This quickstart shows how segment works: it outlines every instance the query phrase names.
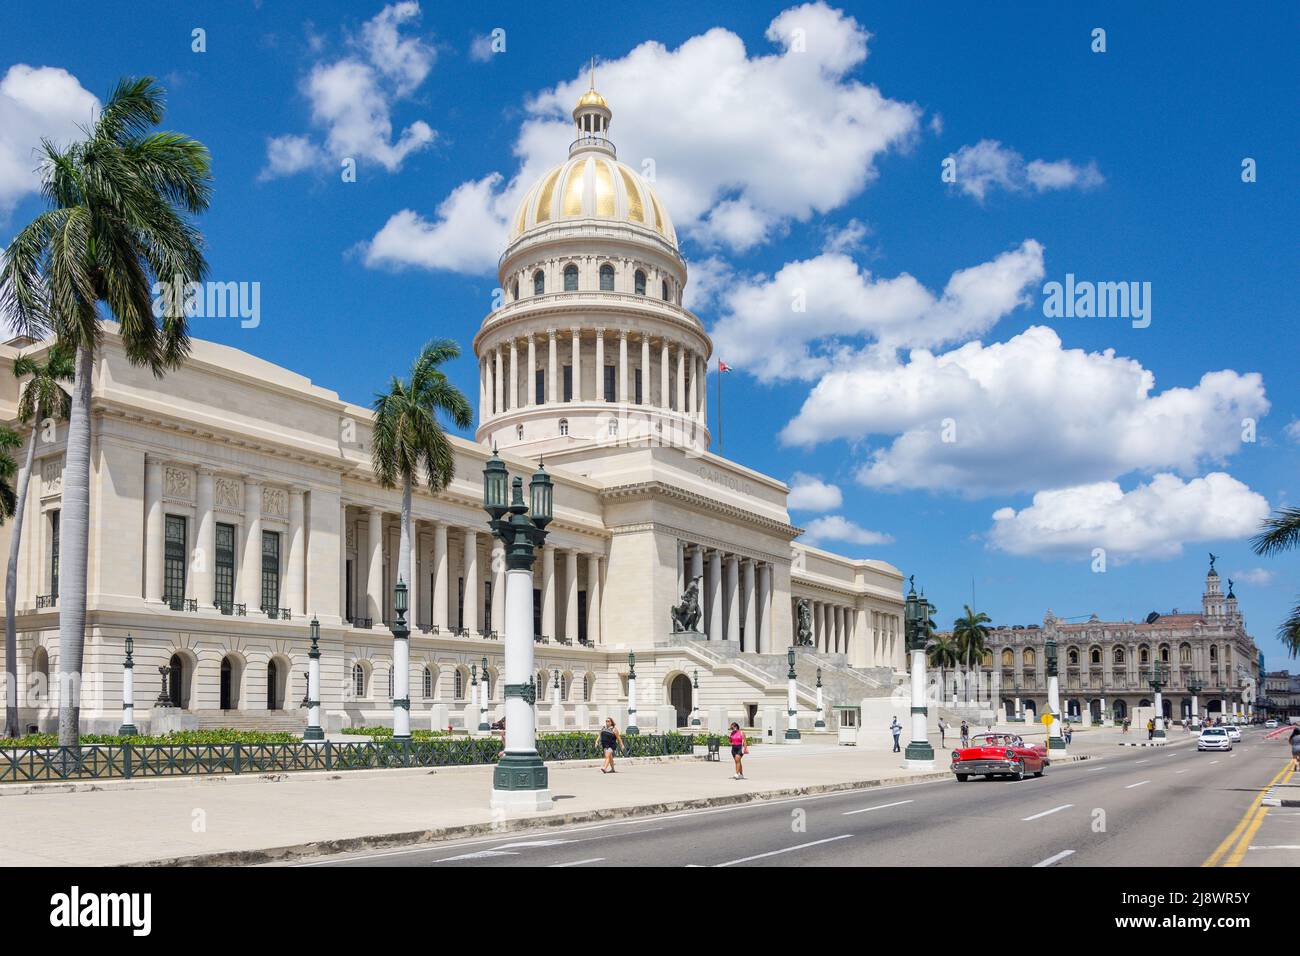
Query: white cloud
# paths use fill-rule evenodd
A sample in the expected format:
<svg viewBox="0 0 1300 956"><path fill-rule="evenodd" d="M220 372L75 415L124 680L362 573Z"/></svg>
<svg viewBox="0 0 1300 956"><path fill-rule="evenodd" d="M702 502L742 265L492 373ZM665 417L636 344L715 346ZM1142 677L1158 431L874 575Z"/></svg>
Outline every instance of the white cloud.
<svg viewBox="0 0 1300 956"><path fill-rule="evenodd" d="M829 229L821 247L823 252L850 255L860 250L871 231L867 225L856 218L852 218L841 227Z"/></svg>
<svg viewBox="0 0 1300 956"><path fill-rule="evenodd" d="M1288 439L1296 443L1300 443L1300 419L1292 419L1284 428L1284 433Z"/></svg>
<svg viewBox="0 0 1300 956"><path fill-rule="evenodd" d="M1155 391L1155 376L1136 360L1105 352L1064 349L1055 330L1036 325L1003 343L971 342L941 355L917 349L904 362L892 353L867 353L824 375L781 435L785 443L806 446L837 438L859 441L873 435L894 436L891 443L870 453L858 471L858 480L872 487L947 490L970 495L1036 490L1113 479L1132 471L1175 470L1186 475L1197 473L1205 462L1220 463L1240 448L1242 418L1262 416L1270 409L1260 374L1225 370L1205 373L1196 385Z"/></svg>
<svg viewBox="0 0 1300 956"><path fill-rule="evenodd" d="M961 340L985 331L1017 307L1030 301L1030 294L1043 275L1043 248L1031 239L987 262L953 273L941 294L933 293L907 272L891 278L875 277L847 255L831 251L807 260L786 263L776 274L734 284L723 300L722 316L711 331L717 349L765 381L826 375L852 348L875 342L890 348L901 346L926 346Z"/></svg>
<svg viewBox="0 0 1300 956"><path fill-rule="evenodd" d="M362 26L360 36L348 41L353 52L337 60L315 63L302 82L302 91L310 103L312 123L325 132L323 144L302 135L289 135L268 138L268 161L259 178L267 179L325 166L345 158L375 163L392 173L400 168L408 156L432 143L436 134L426 122L417 119L395 135L391 114L395 101L411 94L426 78L435 60L434 48L420 38L403 36L400 29L419 19L420 5L410 0L390 5Z"/></svg>
<svg viewBox="0 0 1300 956"><path fill-rule="evenodd" d="M840 207L877 178L876 160L884 151L905 147L917 133L921 112L914 104L887 99L878 90L847 75L866 59L869 34L855 19L820 2L787 9L771 21L765 37L779 52L750 54L738 36L722 27L712 29L670 50L658 42L644 42L620 59L603 62L597 68L596 84L615 112L610 132L623 161L640 170L653 166L656 190L681 234L707 244L746 249L780 233L789 224ZM479 260L476 271L492 271L505 241L507 220L525 191L547 167L562 160L572 135L571 108L590 81L584 70L573 79L544 90L524 103L527 116L514 147L519 170L502 178L499 192L483 198L475 223L496 230L494 253ZM433 269L465 269L461 257L453 267L435 253L453 243L434 245L420 264Z"/></svg>
<svg viewBox="0 0 1300 956"><path fill-rule="evenodd" d="M1178 556L1185 544L1239 538L1253 534L1270 509L1267 500L1233 477L1220 471L1185 482L1173 474L1158 474L1149 482L1124 493L1117 482L1101 482L1036 493L1030 506L1019 511L1005 507L994 513L989 539L993 547L1013 554L1089 559L1094 548L1105 548L1107 561L1141 558L1162 559Z"/></svg>
<svg viewBox="0 0 1300 956"><path fill-rule="evenodd" d="M787 503L788 508L796 510L817 511L830 511L840 507L843 500L841 490L835 485L826 483L814 476L799 472L795 472L791 480Z"/></svg>
<svg viewBox="0 0 1300 956"><path fill-rule="evenodd" d="M492 46L493 41L491 35L478 35L472 41L469 50L469 55L470 59L476 62L486 62L491 59L494 53Z"/></svg>
<svg viewBox="0 0 1300 956"><path fill-rule="evenodd" d="M732 284L733 271L729 263L715 255L701 260L692 260L687 263L688 275L688 282L683 291L683 304L685 308L696 312L708 306Z"/></svg>
<svg viewBox="0 0 1300 956"><path fill-rule="evenodd" d="M804 534L797 540L812 545L819 545L826 542L837 542L866 546L892 543L894 539L891 535L866 529L840 515L828 515L813 520L807 526Z"/></svg>
<svg viewBox="0 0 1300 956"><path fill-rule="evenodd" d="M481 213L485 197L491 194L500 176L494 173L481 180L461 183L437 209L437 220L431 223L409 208L394 214L370 242L363 245L365 262L367 266L399 268L418 266L435 259L453 271L474 272L481 261L490 256L494 261L500 252L495 232L483 228Z"/></svg>
<svg viewBox="0 0 1300 956"><path fill-rule="evenodd" d="M1243 582L1254 587L1262 587L1270 585L1276 576L1274 571L1262 568L1252 568L1248 569L1239 569L1230 576L1236 582Z"/></svg>
<svg viewBox="0 0 1300 956"><path fill-rule="evenodd" d="M982 203L990 192L998 188L1012 193L1030 189L1039 192L1072 188L1088 189L1099 185L1105 181L1094 162L1081 166L1067 159L1052 161L1036 159L1026 163L1021 154L995 140L985 139L974 145L963 146L956 152L956 187Z"/></svg>
<svg viewBox="0 0 1300 956"><path fill-rule="evenodd" d="M0 80L0 221L6 220L20 199L39 191L41 183L36 152L43 137L63 145L79 135L79 126L90 126L101 108L98 99L83 87L75 76L60 67L33 67L22 63L11 66Z"/></svg>

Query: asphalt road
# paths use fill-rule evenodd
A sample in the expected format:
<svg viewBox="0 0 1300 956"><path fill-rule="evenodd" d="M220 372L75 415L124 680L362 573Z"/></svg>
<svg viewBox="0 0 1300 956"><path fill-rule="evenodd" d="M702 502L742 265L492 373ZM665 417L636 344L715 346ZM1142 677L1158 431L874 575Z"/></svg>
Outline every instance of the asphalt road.
<svg viewBox="0 0 1300 956"><path fill-rule="evenodd" d="M546 828L494 837L330 857L298 865L395 866L880 866L1200 866L1217 853L1216 865L1266 861L1250 857L1246 841L1262 832L1270 839L1284 839L1248 817L1261 792L1290 762L1286 740L1264 741L1261 729L1247 729L1232 753L1197 753L1193 738L1177 737L1165 748L1119 748L1099 759L1051 766L1042 779L943 781L800 798L562 828ZM1269 852L1269 865L1300 863L1300 846ZM1286 840L1300 844L1300 819L1264 821L1287 830Z"/></svg>

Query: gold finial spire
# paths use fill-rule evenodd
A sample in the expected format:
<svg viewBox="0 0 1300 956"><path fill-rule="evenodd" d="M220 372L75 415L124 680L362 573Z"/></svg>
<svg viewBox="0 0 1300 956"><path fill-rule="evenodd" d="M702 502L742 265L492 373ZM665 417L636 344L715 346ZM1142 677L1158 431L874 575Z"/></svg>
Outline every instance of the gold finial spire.
<svg viewBox="0 0 1300 956"><path fill-rule="evenodd" d="M596 57L593 55L591 59L590 70L590 83L589 87L591 90L595 90L594 78Z"/></svg>

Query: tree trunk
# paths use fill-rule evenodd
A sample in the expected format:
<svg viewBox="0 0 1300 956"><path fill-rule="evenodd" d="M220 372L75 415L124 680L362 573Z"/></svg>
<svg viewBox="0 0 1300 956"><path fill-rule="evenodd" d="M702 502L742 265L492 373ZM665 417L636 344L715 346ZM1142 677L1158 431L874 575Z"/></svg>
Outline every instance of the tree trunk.
<svg viewBox="0 0 1300 956"><path fill-rule="evenodd" d="M27 496L34 459L35 443L41 420L41 410L38 406L29 440L25 464L18 475L17 492L5 586L5 605L6 703L4 736L9 737L19 736L15 609L18 560Z"/></svg>
<svg viewBox="0 0 1300 956"><path fill-rule="evenodd" d="M60 526L60 580L58 668L59 694L59 746L75 748L79 745L79 716L86 613L87 561L89 522L90 414L94 357L93 346L82 345L77 348L75 376L72 392L63 480Z"/></svg>
<svg viewBox="0 0 1300 956"><path fill-rule="evenodd" d="M400 518L399 553L398 558L398 578L407 584L408 590L411 586L410 545L412 533L412 481L410 476L406 476L403 482L403 493ZM410 609L407 613L408 627L414 615L414 610Z"/></svg>

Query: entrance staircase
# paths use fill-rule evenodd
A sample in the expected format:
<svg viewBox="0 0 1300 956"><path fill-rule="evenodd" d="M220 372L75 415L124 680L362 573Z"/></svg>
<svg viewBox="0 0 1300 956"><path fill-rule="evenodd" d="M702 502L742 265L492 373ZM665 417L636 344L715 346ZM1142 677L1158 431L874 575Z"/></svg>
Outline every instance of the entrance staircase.
<svg viewBox="0 0 1300 956"><path fill-rule="evenodd" d="M306 726L307 714L305 709L275 711L223 710L193 710L200 730L227 729L261 732L286 732L301 735Z"/></svg>

